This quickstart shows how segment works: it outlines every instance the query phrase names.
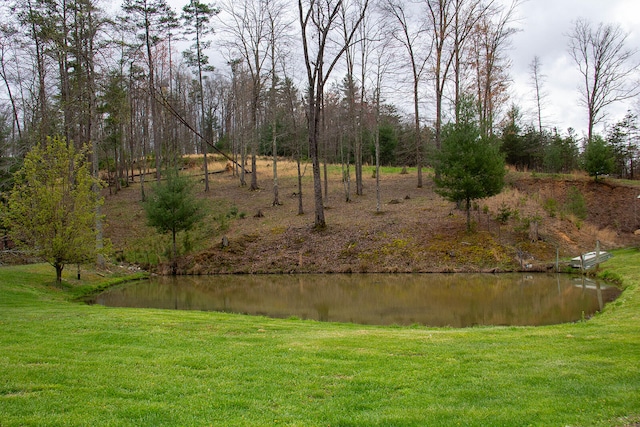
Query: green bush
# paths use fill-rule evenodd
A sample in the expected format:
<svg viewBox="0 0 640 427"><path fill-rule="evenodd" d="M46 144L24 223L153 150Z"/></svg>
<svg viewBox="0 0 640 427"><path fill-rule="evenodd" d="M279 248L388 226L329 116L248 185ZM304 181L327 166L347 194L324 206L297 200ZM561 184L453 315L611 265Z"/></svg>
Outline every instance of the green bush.
<svg viewBox="0 0 640 427"><path fill-rule="evenodd" d="M548 214L552 218L556 216L558 209L558 203L556 199L550 198L546 198L543 204L543 208Z"/></svg>
<svg viewBox="0 0 640 427"><path fill-rule="evenodd" d="M566 212L573 215L577 218L581 220L585 220L587 216L587 209L585 200L582 194L578 188L573 185L569 190L567 195L567 199L565 207Z"/></svg>
<svg viewBox="0 0 640 427"><path fill-rule="evenodd" d="M515 217L519 216L517 210L512 210L507 204L503 202L500 206L498 212L496 216L496 220L503 224L507 223L511 217Z"/></svg>
<svg viewBox="0 0 640 427"><path fill-rule="evenodd" d="M529 232L532 223L536 222L536 223L540 224L542 220L542 218L538 215L533 215L529 217L522 218L519 223L515 228L516 231L525 233Z"/></svg>

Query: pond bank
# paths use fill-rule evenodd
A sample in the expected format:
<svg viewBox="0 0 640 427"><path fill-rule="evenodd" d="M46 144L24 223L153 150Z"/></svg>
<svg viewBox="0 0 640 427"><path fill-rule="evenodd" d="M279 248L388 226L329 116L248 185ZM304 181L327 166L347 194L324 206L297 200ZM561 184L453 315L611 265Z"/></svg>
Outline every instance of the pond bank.
<svg viewBox="0 0 640 427"><path fill-rule="evenodd" d="M424 425L511 426L526 424L543 425L633 426L640 422L640 253L631 249L618 252L606 265L606 275L620 279L626 291L599 315L585 322L543 327L483 327L462 329L413 327L381 327L258 317L206 312L108 308L67 302L71 291L53 287L50 267L0 267L0 378L0 419L3 426L34 425L225 425L352 426L385 425L420 426Z"/></svg>

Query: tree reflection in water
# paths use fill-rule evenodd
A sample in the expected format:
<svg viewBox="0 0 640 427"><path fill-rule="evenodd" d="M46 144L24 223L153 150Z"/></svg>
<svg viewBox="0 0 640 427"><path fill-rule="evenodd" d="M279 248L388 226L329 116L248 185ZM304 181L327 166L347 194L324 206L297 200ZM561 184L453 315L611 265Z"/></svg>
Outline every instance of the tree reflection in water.
<svg viewBox="0 0 640 427"><path fill-rule="evenodd" d="M158 308L230 312L284 318L293 317L323 321L386 325L390 324L465 327L476 325L542 325L572 322L601 310L605 303L613 300L621 293L618 288L580 277L561 275L531 274L365 274L344 275L332 274L328 275L258 275L157 277L146 281L133 283L101 294L92 302L109 306Z"/></svg>

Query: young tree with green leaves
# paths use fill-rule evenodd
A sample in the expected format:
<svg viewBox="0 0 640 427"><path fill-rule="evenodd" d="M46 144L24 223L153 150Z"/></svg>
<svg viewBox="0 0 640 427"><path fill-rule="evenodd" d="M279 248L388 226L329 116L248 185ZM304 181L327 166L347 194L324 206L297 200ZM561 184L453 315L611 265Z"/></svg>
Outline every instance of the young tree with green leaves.
<svg viewBox="0 0 640 427"><path fill-rule="evenodd" d="M175 170L166 174L166 179L156 184L152 196L143 204L147 216L148 224L162 234L171 233L172 237L172 274L176 274L177 245L176 238L178 232L191 230L203 216L204 212L201 202L194 196L191 190L191 184L187 178L179 175Z"/></svg>
<svg viewBox="0 0 640 427"><path fill-rule="evenodd" d="M480 129L473 111L474 106L473 102L463 101L464 105L460 109L459 122L447 124L443 127L441 151L436 154L435 181L438 193L449 200L455 202L460 202L464 201L467 214L467 231L471 230L470 215L471 201L499 194L504 185L505 165L503 154L499 152L499 147L491 138L481 137Z"/></svg>
<svg viewBox="0 0 640 427"><path fill-rule="evenodd" d="M77 151L61 137L48 138L46 144L38 144L26 156L22 167L15 176L15 184L8 196L3 218L5 226L10 230L10 236L17 244L55 267L57 283L61 283L62 272L66 264L78 264L95 259L97 254L96 243L96 207L102 203L100 196L93 190L100 182L91 175L91 167L87 159L88 154L87 150Z"/></svg>

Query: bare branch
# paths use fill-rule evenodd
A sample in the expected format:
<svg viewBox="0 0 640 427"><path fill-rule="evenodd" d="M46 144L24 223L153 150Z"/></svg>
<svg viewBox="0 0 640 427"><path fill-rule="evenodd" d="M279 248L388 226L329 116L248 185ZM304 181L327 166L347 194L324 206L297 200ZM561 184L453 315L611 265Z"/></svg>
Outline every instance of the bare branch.
<svg viewBox="0 0 640 427"><path fill-rule="evenodd" d="M625 48L625 44L628 36L619 25L599 23L596 29L588 20L580 19L575 22L573 31L569 36L569 53L575 62L582 77L584 84L580 91L581 95L581 103L587 108L588 116L588 139L592 139L594 126L602 121L606 116L606 108L612 104L632 98L640 94L640 83L637 78L639 63L634 60L637 50Z"/></svg>

